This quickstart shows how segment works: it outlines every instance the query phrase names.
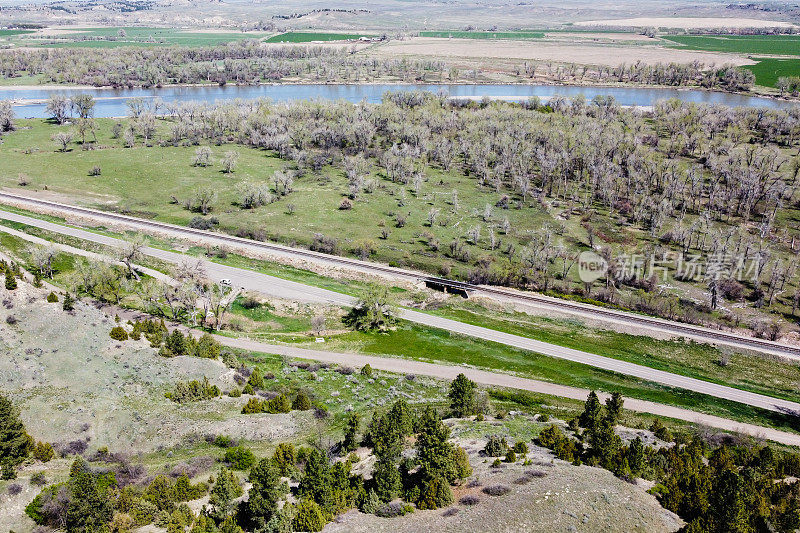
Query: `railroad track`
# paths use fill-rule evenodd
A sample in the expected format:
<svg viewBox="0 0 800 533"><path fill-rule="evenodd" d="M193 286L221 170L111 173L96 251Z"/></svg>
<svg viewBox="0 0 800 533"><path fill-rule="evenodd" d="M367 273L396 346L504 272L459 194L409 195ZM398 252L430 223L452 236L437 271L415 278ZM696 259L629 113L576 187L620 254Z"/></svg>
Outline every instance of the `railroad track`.
<svg viewBox="0 0 800 533"><path fill-rule="evenodd" d="M778 342L749 337L632 313L625 312L534 294L472 284L429 275L404 269L275 244L248 239L124 215L28 197L0 191L0 203L40 208L62 214L72 214L99 220L104 220L134 228L155 230L179 237L195 237L204 241L237 246L242 248L267 251L290 257L300 258L339 267L346 267L364 272L382 274L414 282L418 282L463 293L485 295L570 313L575 313L617 323L627 323L699 340L765 352L784 357L800 360L800 348Z"/></svg>

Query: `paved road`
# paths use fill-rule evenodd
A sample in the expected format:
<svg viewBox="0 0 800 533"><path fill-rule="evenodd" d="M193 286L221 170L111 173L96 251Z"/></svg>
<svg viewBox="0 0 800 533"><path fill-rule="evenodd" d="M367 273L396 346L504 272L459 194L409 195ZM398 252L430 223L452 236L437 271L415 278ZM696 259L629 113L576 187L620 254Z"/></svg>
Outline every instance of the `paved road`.
<svg viewBox="0 0 800 533"><path fill-rule="evenodd" d="M529 379L506 374L453 365L437 364L404 359L307 349L284 345L273 345L240 338L233 338L216 335L217 340L226 346L265 353L274 354L334 363L359 368L368 363L373 369L405 374L413 374L448 380L454 379L459 373L463 373L472 380L482 385L512 388L578 400L585 400L590 391L583 389ZM725 430L737 432L794 446L800 446L800 435L751 424L742 423L715 416L680 408L637 399L625 398L624 407L631 410L677 419ZM602 401L609 395L599 394Z"/></svg>
<svg viewBox="0 0 800 533"><path fill-rule="evenodd" d="M680 388L777 412L800 414L800 403L771 397L643 366L615 359L568 348L428 314L403 308L399 317L415 323L438 328L454 333L504 344L509 346L579 363L672 387ZM235 286L271 296L301 301L350 306L356 301L353 297L332 291L274 277L249 270L203 261L207 274L213 279L228 278ZM0 217L117 248L125 244L122 240L21 215L0 211ZM144 249L145 254L176 264L188 260L186 255L149 247Z"/></svg>
<svg viewBox="0 0 800 533"><path fill-rule="evenodd" d="M0 191L0 202L69 217L79 216L94 222L143 231L196 242L200 244L220 245L242 251L246 255L268 256L307 261L330 268L334 268L416 282L430 281L432 277L427 274L349 258L324 254L304 249L288 247L273 243L253 241L219 233L215 233L71 205L62 204ZM727 345L738 349L747 348L800 361L800 347L751 337L740 333L712 329L550 297L536 293L516 291L510 289L467 284L450 280L436 280L461 289L466 288L473 293L499 300L613 323L618 326L633 326L638 330L645 329L663 334L677 335L699 341Z"/></svg>

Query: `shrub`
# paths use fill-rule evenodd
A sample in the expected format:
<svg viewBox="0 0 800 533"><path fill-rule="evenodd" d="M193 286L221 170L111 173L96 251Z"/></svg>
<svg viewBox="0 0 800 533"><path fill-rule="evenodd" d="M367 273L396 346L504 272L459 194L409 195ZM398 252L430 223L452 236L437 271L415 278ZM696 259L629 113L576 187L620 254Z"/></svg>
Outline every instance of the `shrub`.
<svg viewBox="0 0 800 533"><path fill-rule="evenodd" d="M405 503L394 502L383 505L375 512L375 515L384 518L392 518L409 514L414 512L414 508L409 504Z"/></svg>
<svg viewBox="0 0 800 533"><path fill-rule="evenodd" d="M208 218L201 216L196 216L191 219L188 225L190 228L202 230L210 230L219 225L219 221L216 217L212 217Z"/></svg>
<svg viewBox="0 0 800 533"><path fill-rule="evenodd" d="M8 315L5 321L6 321L7 324L12 325L16 324L18 321L18 319L13 315Z"/></svg>
<svg viewBox="0 0 800 533"><path fill-rule="evenodd" d="M33 474L30 479L30 483L35 486L40 487L46 485L48 482L44 473L42 472L38 472Z"/></svg>
<svg viewBox="0 0 800 533"><path fill-rule="evenodd" d="M527 444L523 441L518 441L514 446L512 450L518 454L525 455L529 453L529 449Z"/></svg>
<svg viewBox="0 0 800 533"><path fill-rule="evenodd" d="M242 410L242 414L255 414L263 412L263 402L256 398L250 398L247 403Z"/></svg>
<svg viewBox="0 0 800 533"><path fill-rule="evenodd" d="M490 436L484 449L487 456L492 457L500 457L504 455L508 452L508 444L505 438L497 435Z"/></svg>
<svg viewBox="0 0 800 533"><path fill-rule="evenodd" d="M509 493L511 489L507 486L503 485L491 485L493 486L483 487L482 492L490 496L501 496Z"/></svg>
<svg viewBox="0 0 800 533"><path fill-rule="evenodd" d="M505 462L509 463L513 463L517 461L516 453L515 453L513 449L508 451L505 458Z"/></svg>
<svg viewBox="0 0 800 533"><path fill-rule="evenodd" d="M373 370L371 366L367 363L362 368L360 372L362 376L364 376L368 378L371 378L373 374Z"/></svg>
<svg viewBox="0 0 800 533"><path fill-rule="evenodd" d="M204 377L202 382L195 380L188 382L178 382L172 392L165 393L165 397L177 403L186 403L205 400L217 397L221 395L220 389L215 385L211 385L207 377Z"/></svg>
<svg viewBox="0 0 800 533"><path fill-rule="evenodd" d="M281 394L276 397L263 403L262 412L273 414L282 413L289 413L292 408L288 398L285 394Z"/></svg>
<svg viewBox="0 0 800 533"><path fill-rule="evenodd" d="M115 340L120 341L126 341L129 337L127 333L123 327L119 326L116 326L110 330L110 337Z"/></svg>
<svg viewBox="0 0 800 533"><path fill-rule="evenodd" d="M453 516L459 513L459 509L457 508L449 508L441 514L444 517L448 517Z"/></svg>
<svg viewBox="0 0 800 533"><path fill-rule="evenodd" d="M341 210L348 210L352 209L353 205L352 201L346 198L341 201L339 208Z"/></svg>
<svg viewBox="0 0 800 533"><path fill-rule="evenodd" d="M502 462L501 459L497 458L498 459L495 459L491 465L492 468L499 468L502 466Z"/></svg>
<svg viewBox="0 0 800 533"><path fill-rule="evenodd" d="M549 422L549 415L545 413L539 415L538 420L539 422L543 422L544 423Z"/></svg>
<svg viewBox="0 0 800 533"><path fill-rule="evenodd" d="M324 528L326 521L321 508L315 501L308 499L304 499L296 505L295 511L295 515L292 521L292 526L294 531L318 532Z"/></svg>
<svg viewBox="0 0 800 533"><path fill-rule="evenodd" d="M17 483L13 483L8 486L8 493L13 496L20 494L22 491L22 486Z"/></svg>
<svg viewBox="0 0 800 533"><path fill-rule="evenodd" d="M467 495L462 497L459 501L462 505L471 506L477 505L481 500L477 496L473 495Z"/></svg>
<svg viewBox="0 0 800 533"><path fill-rule="evenodd" d="M95 164L89 172L89 176L100 176L102 171L100 166Z"/></svg>
<svg viewBox="0 0 800 533"><path fill-rule="evenodd" d="M49 462L56 455L51 444L46 442L37 442L33 449L33 457L37 460L44 462Z"/></svg>
<svg viewBox="0 0 800 533"><path fill-rule="evenodd" d="M296 396L290 407L294 410L305 411L311 409L311 403L307 395L303 391L299 391Z"/></svg>
<svg viewBox="0 0 800 533"><path fill-rule="evenodd" d="M453 503L453 495L449 485L443 478L437 476L430 480L425 486L417 502L417 507L422 510L431 509L435 509L448 506Z"/></svg>
<svg viewBox="0 0 800 533"><path fill-rule="evenodd" d="M255 462L255 456L252 451L245 447L241 446L230 448L226 451L224 458L227 463L235 470L246 470L252 467Z"/></svg>
<svg viewBox="0 0 800 533"><path fill-rule="evenodd" d="M232 390L228 392L228 396L231 397L236 398L241 397L242 393L242 391L241 390L237 388L233 388Z"/></svg>
<svg viewBox="0 0 800 533"><path fill-rule="evenodd" d="M48 303L55 303L59 301L58 297L54 292L50 292L47 297L47 299L46 299Z"/></svg>

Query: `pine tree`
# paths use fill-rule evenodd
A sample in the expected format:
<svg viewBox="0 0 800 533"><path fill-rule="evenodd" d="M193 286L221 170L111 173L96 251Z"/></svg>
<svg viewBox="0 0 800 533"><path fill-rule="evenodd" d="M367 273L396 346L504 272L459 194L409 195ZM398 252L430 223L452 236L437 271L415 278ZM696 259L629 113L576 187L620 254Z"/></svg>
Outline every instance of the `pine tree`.
<svg viewBox="0 0 800 533"><path fill-rule="evenodd" d="M309 456L306 464L304 476L299 485L299 496L302 498L309 498L319 504L322 509L327 511L331 509L333 502L332 485L330 471L330 465L326 456L318 450L313 450Z"/></svg>
<svg viewBox="0 0 800 533"><path fill-rule="evenodd" d="M248 497L246 508L247 519L254 529L261 529L274 515L278 509L278 503L289 491L288 483L281 480L280 474L274 462L269 459L262 459L253 468L250 473L249 479L252 484Z"/></svg>
<svg viewBox="0 0 800 533"><path fill-rule="evenodd" d="M461 418L474 414L476 403L476 384L470 380L461 372L451 384L448 396L450 400L450 406L454 416Z"/></svg>
<svg viewBox="0 0 800 533"><path fill-rule="evenodd" d="M342 445L343 450L347 452L355 450L358 445L358 435L360 424L360 416L356 413L351 413L347 420L344 438Z"/></svg>
<svg viewBox="0 0 800 533"><path fill-rule="evenodd" d="M581 427L589 429L595 428L599 424L601 415L602 407L595 391L591 391L585 403L585 407L583 412L578 419Z"/></svg>
<svg viewBox="0 0 800 533"><path fill-rule="evenodd" d="M8 398L0 394L0 462L7 462L13 465L17 464L28 456L34 448L34 442L32 438L27 432L19 416L19 411Z"/></svg>
<svg viewBox="0 0 800 533"><path fill-rule="evenodd" d="M14 274L10 268L7 268L5 274L5 288L10 291L16 290L18 286L17 283L16 278Z"/></svg>

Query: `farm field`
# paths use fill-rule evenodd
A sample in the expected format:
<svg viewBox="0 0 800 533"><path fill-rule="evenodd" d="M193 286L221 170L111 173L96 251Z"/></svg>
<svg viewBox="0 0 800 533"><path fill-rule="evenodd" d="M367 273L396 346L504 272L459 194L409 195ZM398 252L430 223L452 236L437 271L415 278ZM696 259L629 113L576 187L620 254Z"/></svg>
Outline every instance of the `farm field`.
<svg viewBox="0 0 800 533"><path fill-rule="evenodd" d="M800 59L759 58L752 58L758 62L754 65L747 65L743 67L752 72L755 76L757 85L768 87L775 87L779 77L800 76Z"/></svg>
<svg viewBox="0 0 800 533"><path fill-rule="evenodd" d="M794 35L749 35L745 36L729 35L681 35L675 36L667 35L662 38L677 44L680 48L698 50L735 53L753 55L779 55L800 56L800 36Z"/></svg>
<svg viewBox="0 0 800 533"><path fill-rule="evenodd" d="M502 39L513 40L540 39L545 37L545 33L540 31L519 31L517 32L499 31L421 31L418 33L421 37L444 38L471 39Z"/></svg>
<svg viewBox="0 0 800 533"><path fill-rule="evenodd" d="M262 33L224 32L207 32L169 28L147 27L98 27L96 28L77 28L51 33L46 30L40 33L19 35L11 41L21 46L60 47L82 47L105 48L128 46L211 46L238 40L260 38L268 34Z"/></svg>
<svg viewBox="0 0 800 533"><path fill-rule="evenodd" d="M300 43L320 41L331 41L356 40L362 37L367 37L371 36L367 34L341 33L307 32L289 32L272 36L264 41L268 43Z"/></svg>

